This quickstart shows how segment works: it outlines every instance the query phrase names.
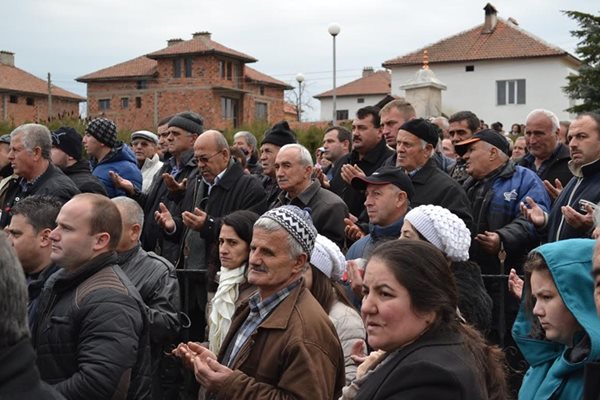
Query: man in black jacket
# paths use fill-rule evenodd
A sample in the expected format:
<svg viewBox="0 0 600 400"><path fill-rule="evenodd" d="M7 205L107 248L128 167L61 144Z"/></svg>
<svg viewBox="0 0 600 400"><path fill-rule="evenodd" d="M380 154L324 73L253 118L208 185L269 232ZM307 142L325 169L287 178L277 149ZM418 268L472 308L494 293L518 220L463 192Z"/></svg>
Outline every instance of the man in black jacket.
<svg viewBox="0 0 600 400"><path fill-rule="evenodd" d="M10 210L18 201L33 194L44 195L51 195L59 199L63 203L67 201L80 192L73 182L58 168L52 165L50 156L52 144L50 131L45 126L37 124L27 124L17 127L11 134L9 158L15 173L19 178L7 189L0 212L0 228L7 226L10 221Z"/></svg>
<svg viewBox="0 0 600 400"><path fill-rule="evenodd" d="M89 162L83 159L82 148L82 137L75 129L68 127L62 127L52 133L52 144L51 157L53 164L62 170L75 184L82 193L94 193L107 195L105 187L96 177L92 175Z"/></svg>
<svg viewBox="0 0 600 400"><path fill-rule="evenodd" d="M148 328L144 304L138 292L118 265L115 250L122 232L120 213L116 206L105 196L87 193L76 196L64 205L57 218L57 227L49 234L52 241L52 260L64 268L48 279L41 296L39 306L40 313L32 331L33 343L38 355L38 365L42 378L69 399L146 399L151 397L149 373L150 359Z"/></svg>
<svg viewBox="0 0 600 400"><path fill-rule="evenodd" d="M15 205L11 211L11 221L6 230L25 273L29 297L28 306L28 318L30 328L34 324L38 311L39 296L45 283L50 276L60 269L51 259L52 242L49 237L50 233L56 226L55 221L61 207L60 202L49 196L41 196L35 195L27 197Z"/></svg>
<svg viewBox="0 0 600 400"><path fill-rule="evenodd" d="M426 204L437 205L448 209L462 219L468 228L472 229L473 221L470 202L464 189L447 174L438 168L433 155L439 138L437 128L427 120L421 118L411 120L403 124L398 131L397 144L397 165L405 170L409 176L414 187L414 195L411 199L411 208Z"/></svg>
<svg viewBox="0 0 600 400"><path fill-rule="evenodd" d="M145 304L146 314L148 316L151 347L152 369L153 398L162 399L161 378L159 368L159 364L164 351L169 351L168 346L173 343L180 329L180 302L179 283L173 266L168 260L151 252L147 252L141 248L139 240L144 220L143 210L135 200L122 196L112 199L121 214L123 231L117 247L118 257L118 264L138 290Z"/></svg>

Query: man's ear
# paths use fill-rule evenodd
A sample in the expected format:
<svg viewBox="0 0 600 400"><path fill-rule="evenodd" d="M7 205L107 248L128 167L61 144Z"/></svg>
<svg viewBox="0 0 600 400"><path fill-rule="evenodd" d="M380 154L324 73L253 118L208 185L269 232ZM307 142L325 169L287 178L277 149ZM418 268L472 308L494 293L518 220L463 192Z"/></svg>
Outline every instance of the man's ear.
<svg viewBox="0 0 600 400"><path fill-rule="evenodd" d="M308 258L306 254L302 253L294 260L294 264L292 268L292 272L295 274L304 272L305 265L307 264Z"/></svg>
<svg viewBox="0 0 600 400"><path fill-rule="evenodd" d="M46 228L41 230L38 234L38 236L39 244L41 248L45 248L49 246L51 246L52 242L50 239L50 234L53 230L49 228Z"/></svg>
<svg viewBox="0 0 600 400"><path fill-rule="evenodd" d="M95 250L101 250L109 245L110 241L110 234L106 232L95 234L96 238L93 248Z"/></svg>

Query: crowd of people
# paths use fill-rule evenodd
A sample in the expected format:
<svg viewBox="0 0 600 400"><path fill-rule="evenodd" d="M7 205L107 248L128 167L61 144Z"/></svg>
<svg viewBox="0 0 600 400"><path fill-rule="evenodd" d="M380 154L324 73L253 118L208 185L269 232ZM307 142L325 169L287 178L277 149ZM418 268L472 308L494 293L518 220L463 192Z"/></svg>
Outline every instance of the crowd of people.
<svg viewBox="0 0 600 400"><path fill-rule="evenodd" d="M600 163L600 113L583 113L565 125L548 109L531 110L523 125L513 124L509 137L496 122L489 130L473 111L460 111L448 117L420 118L411 103L393 99L380 109L368 105L357 112L350 129L332 125L325 132L314 159L285 120L274 125L258 140L252 132L238 131L230 144L222 132L205 128L202 116L189 110L162 119L155 131L132 131L127 144L118 139L116 123L103 117L90 120L83 134L65 126L53 132L41 124L24 124L0 139L0 243L0 399L510 399L600 399L600 237ZM509 341L517 348L524 367L515 372L504 349Z"/></svg>

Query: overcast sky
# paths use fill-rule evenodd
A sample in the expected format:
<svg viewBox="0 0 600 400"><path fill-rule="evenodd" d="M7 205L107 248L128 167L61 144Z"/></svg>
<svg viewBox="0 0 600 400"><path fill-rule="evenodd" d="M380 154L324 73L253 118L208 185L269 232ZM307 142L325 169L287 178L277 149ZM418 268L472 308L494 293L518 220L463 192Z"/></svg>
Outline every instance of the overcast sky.
<svg viewBox="0 0 600 400"><path fill-rule="evenodd" d="M3 32L0 36L0 50L14 51L16 66L44 79L49 71L56 85L85 97L85 85L74 81L76 77L164 48L169 38L190 39L193 32L210 31L213 40L259 59L253 68L296 86L295 76L299 71L305 75L306 95L312 96L332 88L332 39L327 30L330 23L337 22L342 27L337 39L337 82L339 86L359 77L365 65L380 69L383 62L477 25L483 22L485 1L463 0L376 0L364 1L342 0L220 0L2 0L2 20ZM565 9L596 13L600 7L596 0L497 0L492 2L502 19L514 17L522 28L553 44L573 53L577 42L569 33L577 25L559 11ZM309 111L307 117L312 120L319 118L319 101L312 99L313 110Z"/></svg>

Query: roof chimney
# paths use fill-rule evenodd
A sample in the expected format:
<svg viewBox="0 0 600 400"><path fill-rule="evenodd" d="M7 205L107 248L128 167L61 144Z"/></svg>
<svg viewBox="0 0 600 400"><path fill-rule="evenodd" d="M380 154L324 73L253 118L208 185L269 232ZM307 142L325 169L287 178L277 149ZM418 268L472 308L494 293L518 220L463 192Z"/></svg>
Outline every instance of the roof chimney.
<svg viewBox="0 0 600 400"><path fill-rule="evenodd" d="M362 76L363 78L371 75L374 74L374 69L371 65L370 67L364 67L363 69Z"/></svg>
<svg viewBox="0 0 600 400"><path fill-rule="evenodd" d="M484 25L482 31L483 34L492 34L495 29L497 22L497 11L495 7L491 3L487 3L487 4L484 8L485 14L485 18Z"/></svg>
<svg viewBox="0 0 600 400"><path fill-rule="evenodd" d="M207 31L200 31L202 32L197 32L192 34L192 38L195 39L201 37L205 37L210 40L211 38L211 33Z"/></svg>
<svg viewBox="0 0 600 400"><path fill-rule="evenodd" d="M183 41L181 38L173 38L175 39L171 39L167 40L168 47L175 45Z"/></svg>
<svg viewBox="0 0 600 400"><path fill-rule="evenodd" d="M0 64L2 64L15 67L14 66L14 53L2 50L1 52L0 50Z"/></svg>

